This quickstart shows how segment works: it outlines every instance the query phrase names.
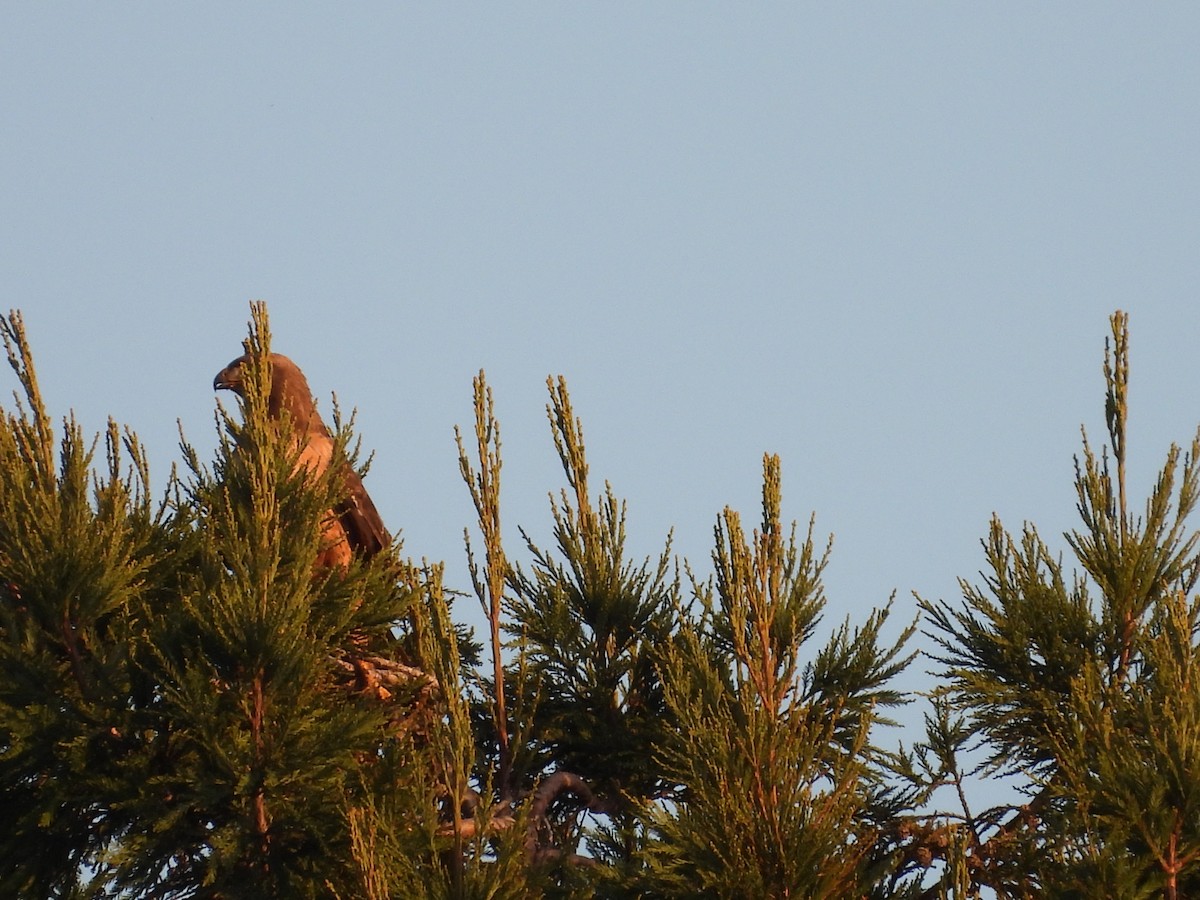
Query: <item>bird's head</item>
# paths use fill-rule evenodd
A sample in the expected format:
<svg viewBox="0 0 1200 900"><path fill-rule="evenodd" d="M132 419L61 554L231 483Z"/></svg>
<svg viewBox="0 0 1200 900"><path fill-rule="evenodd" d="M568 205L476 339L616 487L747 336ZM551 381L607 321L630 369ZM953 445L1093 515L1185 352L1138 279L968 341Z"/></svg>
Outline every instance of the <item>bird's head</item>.
<svg viewBox="0 0 1200 900"><path fill-rule="evenodd" d="M243 364L248 361L248 356L244 355L232 361L215 376L213 383L214 390L230 390L240 395L244 395L244 383Z"/></svg>
<svg viewBox="0 0 1200 900"><path fill-rule="evenodd" d="M282 410L286 410L292 418L293 425L300 430L325 430L312 398L306 379L300 370L288 357L273 352L270 356L271 375L268 402L268 414L273 418L278 417ZM251 362L250 356L246 354L234 360L217 374L213 382L214 390L229 390L245 398L246 372Z"/></svg>

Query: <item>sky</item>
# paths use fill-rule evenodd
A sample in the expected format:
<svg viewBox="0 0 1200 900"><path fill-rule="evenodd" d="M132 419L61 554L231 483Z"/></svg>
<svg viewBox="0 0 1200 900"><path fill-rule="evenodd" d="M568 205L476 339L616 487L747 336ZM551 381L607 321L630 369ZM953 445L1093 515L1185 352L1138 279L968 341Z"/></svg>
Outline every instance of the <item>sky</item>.
<svg viewBox="0 0 1200 900"><path fill-rule="evenodd" d="M486 369L502 430L504 527L510 555L522 560L520 526L539 544L551 543L548 494L564 486L545 416L547 375L564 375L584 428L593 480L627 500L631 553L656 557L673 528L675 552L706 575L715 520L726 504L757 520L763 452L782 456L785 515L836 537L826 580L829 622L860 621L895 592L895 632L917 615L914 597L955 599L959 577L977 581L990 516L1017 530L1029 520L1055 548L1077 521L1072 470L1083 424L1097 443L1103 435L1103 349L1113 309L1131 313L1130 496L1144 498L1171 442L1190 443L1200 416L1195 337L1200 331L1200 5L1183 3L596 4L13 4L0 10L0 308L23 311L50 413L74 413L92 434L111 416L141 436L159 490L180 458L179 428L207 459L216 445L212 376L240 351L252 299L267 301L274 348L301 364L325 412L335 392L375 459L365 484L409 556L446 561L450 586L469 589L461 537L474 512L458 473L453 426L471 426L471 377ZM907 676L913 689L933 687L923 662ZM16 378L0 373L0 402L7 407Z"/></svg>

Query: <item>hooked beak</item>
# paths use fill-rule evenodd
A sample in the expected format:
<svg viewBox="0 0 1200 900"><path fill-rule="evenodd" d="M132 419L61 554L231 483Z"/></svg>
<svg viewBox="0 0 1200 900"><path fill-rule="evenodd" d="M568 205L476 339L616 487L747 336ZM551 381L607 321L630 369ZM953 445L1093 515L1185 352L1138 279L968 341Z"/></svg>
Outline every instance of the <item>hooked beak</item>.
<svg viewBox="0 0 1200 900"><path fill-rule="evenodd" d="M231 390L236 392L240 392L242 385L242 378L240 368L231 366L224 369L215 376L213 383L214 390Z"/></svg>

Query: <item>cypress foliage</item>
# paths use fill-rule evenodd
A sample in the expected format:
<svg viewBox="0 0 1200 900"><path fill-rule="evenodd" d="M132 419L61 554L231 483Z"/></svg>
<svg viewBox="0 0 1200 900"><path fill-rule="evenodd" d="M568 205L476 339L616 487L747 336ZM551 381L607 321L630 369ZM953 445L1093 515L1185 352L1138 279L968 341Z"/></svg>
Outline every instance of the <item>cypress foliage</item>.
<svg viewBox="0 0 1200 900"><path fill-rule="evenodd" d="M797 543L795 527L785 540L782 518L779 457L764 458L762 525L748 538L735 511L727 509L716 527L715 583L697 586L702 615L687 620L665 656L663 675L666 703L678 727L657 753L665 772L683 787L676 803L659 807L648 816L653 838L647 847L647 896L776 897L852 897L868 895L887 842L872 813L885 775L882 756L870 742L870 733L885 708L902 702L885 684L908 663L901 650L911 628L890 648L878 644L886 608L852 631L847 623L804 664L825 600L821 579L830 549L817 554L811 524L803 542Z"/></svg>
<svg viewBox="0 0 1200 900"><path fill-rule="evenodd" d="M519 661L513 686L523 718L514 724L526 747L513 786L530 794L526 848L531 864L550 871L546 889L553 895L591 897L600 892L608 867L618 874L631 865L641 837L636 819L643 805L672 793L674 786L650 759L669 728L669 713L664 704L659 655L679 622L678 582L670 568L670 537L657 560L630 561L626 550L625 507L608 483L599 498L592 497L581 423L574 413L564 379L548 379L548 420L568 487L550 500L555 550L540 548L522 531L533 564L528 571L517 565L508 569L507 629Z"/></svg>
<svg viewBox="0 0 1200 900"><path fill-rule="evenodd" d="M0 319L0 335L23 392L0 423L0 802L6 826L0 829L0 893L9 896L72 896L82 891L85 867L101 878L109 871L105 855L137 826L136 813L127 807L128 791L153 756L153 742L144 736L154 688L140 670L146 654L147 610L160 603L177 564L172 552L181 540L180 529L163 506L150 501L148 464L135 436L111 422L103 437L103 467L92 467L96 442L88 443L73 416L64 419L58 441L41 398L22 319L16 312Z"/></svg>
<svg viewBox="0 0 1200 900"><path fill-rule="evenodd" d="M1112 338L1105 356L1107 446L1098 456L1084 435L1083 453L1075 468L1081 527L1065 535L1080 569L1071 581L1031 525L1017 541L995 520L985 545L988 570L981 587L963 582L964 605L923 602L940 654L948 701L961 711L990 753L985 770L1024 777L1030 802L1014 810L1002 809L964 818L970 839L962 851L972 870L972 884L991 886L1007 897L1095 897L1099 888L1105 897L1185 897L1200 891L1200 795L1196 787L1200 773L1198 600L1189 596L1197 583L1197 534L1186 523L1198 499L1200 433L1186 455L1173 445L1139 516L1129 509L1126 484L1129 341L1127 316L1119 312L1112 317Z"/></svg>
<svg viewBox="0 0 1200 900"><path fill-rule="evenodd" d="M390 556L342 569L314 571L322 520L336 499L335 466L316 481L298 462L286 424L269 419L270 349L264 308L258 306L246 349L251 355L241 424L221 413L222 439L211 473L199 464L190 446L183 448L191 475L181 490L192 530L170 602L150 611L148 640L153 652L147 669L156 686L157 734L163 758L141 783L135 803L143 827L122 848L118 887L173 895L198 888L217 896L237 896L253 883L259 896L308 896L352 878L344 807L361 760L377 753L388 722L388 708L351 689L340 665L366 653L386 654L397 645L388 624L400 621L412 604L413 590L397 578L401 568ZM336 452L344 456L349 433L341 429Z"/></svg>
<svg viewBox="0 0 1200 900"><path fill-rule="evenodd" d="M510 633L521 639L521 649L541 692L536 711L537 742L544 748L546 766L571 772L585 779L612 806L622 806L626 800L655 796L664 789L660 776L644 764L662 733L665 715L655 648L665 642L677 624L678 588L670 568L670 540L656 562L627 560L624 506L607 483L598 503L591 497L581 424L573 412L564 380L548 381L551 401L546 408L555 444L569 486L551 504L556 551L542 549L525 537L534 562L530 572L515 566L509 579L512 592Z"/></svg>
<svg viewBox="0 0 1200 900"><path fill-rule="evenodd" d="M185 444L190 478L170 481L169 501L154 509L147 496L148 467L135 438L111 425L105 437L107 472L92 473L91 456L73 419L65 423L56 472L52 437L19 315L2 320L8 353L26 394L0 434L3 517L0 552L3 577L0 777L13 824L0 838L5 892L13 896L108 895L163 897L313 896L359 884L346 817L386 758L395 754L395 704L382 704L355 687L352 660L369 654L400 659L400 644L389 626L405 621L416 593L393 557L334 571L313 571L322 520L338 488L328 476L316 482L295 464L297 450L266 414L269 341L264 308L259 306L248 344L253 360L241 424L221 414L222 439L211 473ZM344 455L350 432L340 428L337 453Z"/></svg>
<svg viewBox="0 0 1200 900"><path fill-rule="evenodd" d="M339 465L359 465L350 422L335 414L334 466L318 477L299 464L294 431L269 415L270 341L265 306L253 305L240 415L218 411L219 443L211 462L183 442L184 468L153 501L147 459L134 433L113 423L90 444L70 415L56 429L43 405L21 316L0 317L0 336L21 390L0 419L0 816L0 895L17 897L658 898L1180 898L1200 895L1200 556L1189 518L1200 497L1200 432L1187 453L1172 447L1144 505L1133 513L1126 484L1129 345L1127 318L1116 313L1104 366L1106 443L1097 453L1085 436L1075 475L1081 525L1066 535L1069 565L1028 524L1015 536L994 519L983 541L984 573L953 601L919 601L935 664L924 738L907 752L880 739L891 710L909 700L894 688L914 625L884 640L891 604L822 632L829 547L783 523L780 459L764 456L761 520L751 529L729 508L717 519L710 577L674 560L669 534L661 550L642 559L627 547L625 506L610 485L593 489L580 425L563 379L549 379L548 422L567 485L550 499L552 546L524 539L522 563L505 547L501 530L500 429L483 372L474 382L474 442L458 440L459 467L478 514L478 545L466 541L471 581L487 622L488 659L454 615L442 564L402 559L399 546L344 567L316 567L324 523L340 496ZM973 810L968 785L978 777L1015 779L1028 795L1022 804Z"/></svg>

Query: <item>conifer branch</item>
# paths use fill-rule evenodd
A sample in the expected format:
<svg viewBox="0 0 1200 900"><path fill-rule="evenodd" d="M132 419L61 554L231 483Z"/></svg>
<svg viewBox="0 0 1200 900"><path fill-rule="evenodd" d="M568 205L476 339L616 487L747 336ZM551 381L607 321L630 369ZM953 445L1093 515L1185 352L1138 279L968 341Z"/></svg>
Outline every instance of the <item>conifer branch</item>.
<svg viewBox="0 0 1200 900"><path fill-rule="evenodd" d="M1104 373L1106 382L1106 398L1105 402L1106 422L1117 468L1120 532L1123 541L1127 539L1129 522L1126 495L1126 434L1129 363L1129 342L1128 315L1118 309L1111 317L1112 353L1110 358L1110 346L1107 340L1105 346Z"/></svg>
<svg viewBox="0 0 1200 900"><path fill-rule="evenodd" d="M14 398L20 418L10 416L10 425L22 444L22 449L34 464L34 470L43 490L53 484L55 476L53 431L41 395L21 312L12 309L7 317L0 315L0 337L3 341L8 361L21 383L25 397L24 402L14 391Z"/></svg>
<svg viewBox="0 0 1200 900"><path fill-rule="evenodd" d="M546 383L551 395L551 401L546 408L547 416L550 421L553 440L564 471L573 490L578 521L586 545L589 534L596 526L588 485L588 467L584 450L582 424L573 411L565 379L560 375L557 380L548 377Z"/></svg>
<svg viewBox="0 0 1200 900"><path fill-rule="evenodd" d="M527 862L532 865L539 865L562 859L574 864L596 865L596 860L565 852L554 846L549 812L552 804L568 795L575 796L578 809L601 815L610 815L618 811L619 804L597 796L587 781L576 774L560 769L544 778L529 795L528 822L523 840ZM518 797L505 802L500 812L493 812L485 818L478 817L473 809L471 817L446 823L439 827L437 834L443 838L456 834L467 840L511 829L518 821L515 803L525 797Z"/></svg>
<svg viewBox="0 0 1200 900"><path fill-rule="evenodd" d="M475 565L468 529L464 533L470 573L476 594L489 624L489 635L492 658L495 699L492 715L498 741L498 764L497 781L502 797L511 790L512 770L505 691L505 675L502 655L501 626L504 587L509 574L509 568L503 547L500 518L500 477L502 465L499 422L495 419L492 392L482 372L473 379L476 452L480 470L476 472L465 450L459 429L455 425L455 438L459 456L460 473L471 494L484 544L485 562L483 576Z"/></svg>
<svg viewBox="0 0 1200 900"><path fill-rule="evenodd" d="M533 864L539 864L562 858L562 850L543 845L541 835L547 831L548 811L551 803L563 795L569 793L577 797L583 808L597 814L610 814L617 811L617 804L598 798L584 779L570 772L559 770L544 779L533 794L530 819L525 844L528 859ZM574 863L584 863L586 858L571 853L568 858ZM594 860L586 863L594 865Z"/></svg>

